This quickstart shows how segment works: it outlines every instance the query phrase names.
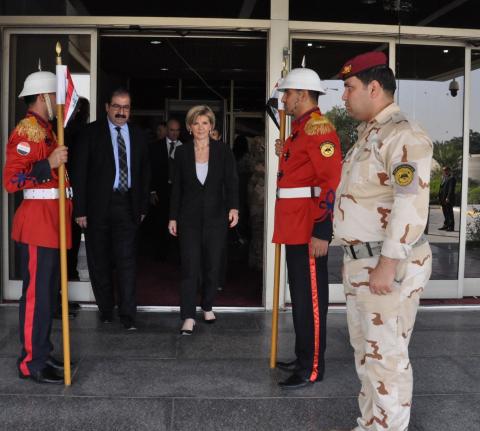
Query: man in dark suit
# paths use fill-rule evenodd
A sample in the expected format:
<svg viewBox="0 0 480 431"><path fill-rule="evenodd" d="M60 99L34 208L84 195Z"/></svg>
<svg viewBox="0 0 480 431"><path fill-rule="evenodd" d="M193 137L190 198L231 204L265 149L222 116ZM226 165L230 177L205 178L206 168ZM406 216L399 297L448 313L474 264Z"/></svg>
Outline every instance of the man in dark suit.
<svg viewBox="0 0 480 431"><path fill-rule="evenodd" d="M453 207L455 203L455 194L456 180L448 166L443 167L443 173L442 180L440 185L439 194L439 199L441 204L444 217L444 225L438 230L445 230L450 232L454 231L454 218Z"/></svg>
<svg viewBox="0 0 480 431"><path fill-rule="evenodd" d="M128 90L121 88L112 92L106 107L107 118L91 123L79 139L75 154L72 175L75 190L74 209L75 221L85 230L88 267L93 289L100 314L100 320L105 323L112 323L113 316L114 300L112 270L115 266L118 285L118 298L119 314L121 322L127 330L135 330L136 299L135 293L137 231L148 209L149 199L150 169L147 141L142 131L128 123L131 107L131 99Z"/></svg>
<svg viewBox="0 0 480 431"><path fill-rule="evenodd" d="M179 139L181 128L180 122L175 119L170 119L166 125L166 136L162 139L157 140L150 145L150 157L152 177L151 176L150 201L152 206L149 214L149 218L154 230L151 236L153 242L154 252L155 256L161 260L165 260L168 256L171 237L168 233L169 207L173 172L173 165L176 149L183 144Z"/></svg>

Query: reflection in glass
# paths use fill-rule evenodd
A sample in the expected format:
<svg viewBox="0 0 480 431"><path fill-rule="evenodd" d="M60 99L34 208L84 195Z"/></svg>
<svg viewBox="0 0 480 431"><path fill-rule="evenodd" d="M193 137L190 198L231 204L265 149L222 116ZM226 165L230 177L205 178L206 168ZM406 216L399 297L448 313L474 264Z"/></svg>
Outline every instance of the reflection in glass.
<svg viewBox="0 0 480 431"><path fill-rule="evenodd" d="M402 110L413 120L426 130L434 143L434 153L430 186L430 200L429 219L426 232L432 248L433 258L433 271L431 279L457 279L460 211L463 135L464 48L433 46L399 45L397 49L397 90L396 99ZM443 175L445 166L451 171L451 176ZM453 211L453 220L449 219Z"/></svg>
<svg viewBox="0 0 480 431"><path fill-rule="evenodd" d="M480 267L478 264L480 257L480 101L478 97L480 93L480 50L472 50L472 56L470 106L470 133L468 189L467 208L467 219L465 277L468 278L480 278Z"/></svg>

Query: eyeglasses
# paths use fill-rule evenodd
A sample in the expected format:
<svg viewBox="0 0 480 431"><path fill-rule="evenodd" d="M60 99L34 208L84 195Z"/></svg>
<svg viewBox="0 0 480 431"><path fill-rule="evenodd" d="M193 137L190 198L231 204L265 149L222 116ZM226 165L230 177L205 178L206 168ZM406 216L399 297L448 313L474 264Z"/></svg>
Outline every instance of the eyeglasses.
<svg viewBox="0 0 480 431"><path fill-rule="evenodd" d="M125 105L113 104L109 106L116 111L124 110L125 111L129 111L131 107L129 106L131 105Z"/></svg>

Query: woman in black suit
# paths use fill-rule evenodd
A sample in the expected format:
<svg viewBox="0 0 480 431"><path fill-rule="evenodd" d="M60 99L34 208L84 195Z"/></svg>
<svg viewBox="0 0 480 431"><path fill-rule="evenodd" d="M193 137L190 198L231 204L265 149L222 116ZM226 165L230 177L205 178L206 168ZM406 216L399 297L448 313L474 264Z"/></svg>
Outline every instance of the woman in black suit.
<svg viewBox="0 0 480 431"><path fill-rule="evenodd" d="M184 321L180 332L185 335L192 334L195 323L196 297L198 285L203 282L201 307L204 313L204 321L210 323L216 321L212 306L218 285L222 259L222 252L226 240L227 226L234 227L238 222L238 180L234 158L230 148L222 142L211 139L209 133L215 125L215 117L213 111L207 106L200 105L189 109L186 118L187 129L193 136L193 141L177 148L175 155L175 172L171 195L169 233L179 237L182 270L181 293L181 317Z"/></svg>

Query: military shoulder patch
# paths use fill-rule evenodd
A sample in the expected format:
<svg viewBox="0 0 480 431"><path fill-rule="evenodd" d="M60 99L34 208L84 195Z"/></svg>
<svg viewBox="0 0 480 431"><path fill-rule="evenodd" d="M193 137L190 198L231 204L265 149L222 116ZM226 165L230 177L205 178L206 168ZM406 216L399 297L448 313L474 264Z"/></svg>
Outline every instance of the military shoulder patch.
<svg viewBox="0 0 480 431"><path fill-rule="evenodd" d="M28 140L34 142L38 143L43 141L46 136L46 132L44 128L40 126L34 117L28 117L20 121L16 128L16 132L19 136L24 137Z"/></svg>
<svg viewBox="0 0 480 431"><path fill-rule="evenodd" d="M394 188L397 193L414 194L418 193L418 187L419 183L418 178L417 164L414 162L401 162L394 164L392 168L393 172L394 184Z"/></svg>
<svg viewBox="0 0 480 431"><path fill-rule="evenodd" d="M310 118L305 125L304 129L307 135L323 135L335 132L335 128L331 122L324 116L317 113L313 113Z"/></svg>
<svg viewBox="0 0 480 431"><path fill-rule="evenodd" d="M320 144L320 149L322 156L328 158L333 156L335 152L335 146L332 142L326 141Z"/></svg>

